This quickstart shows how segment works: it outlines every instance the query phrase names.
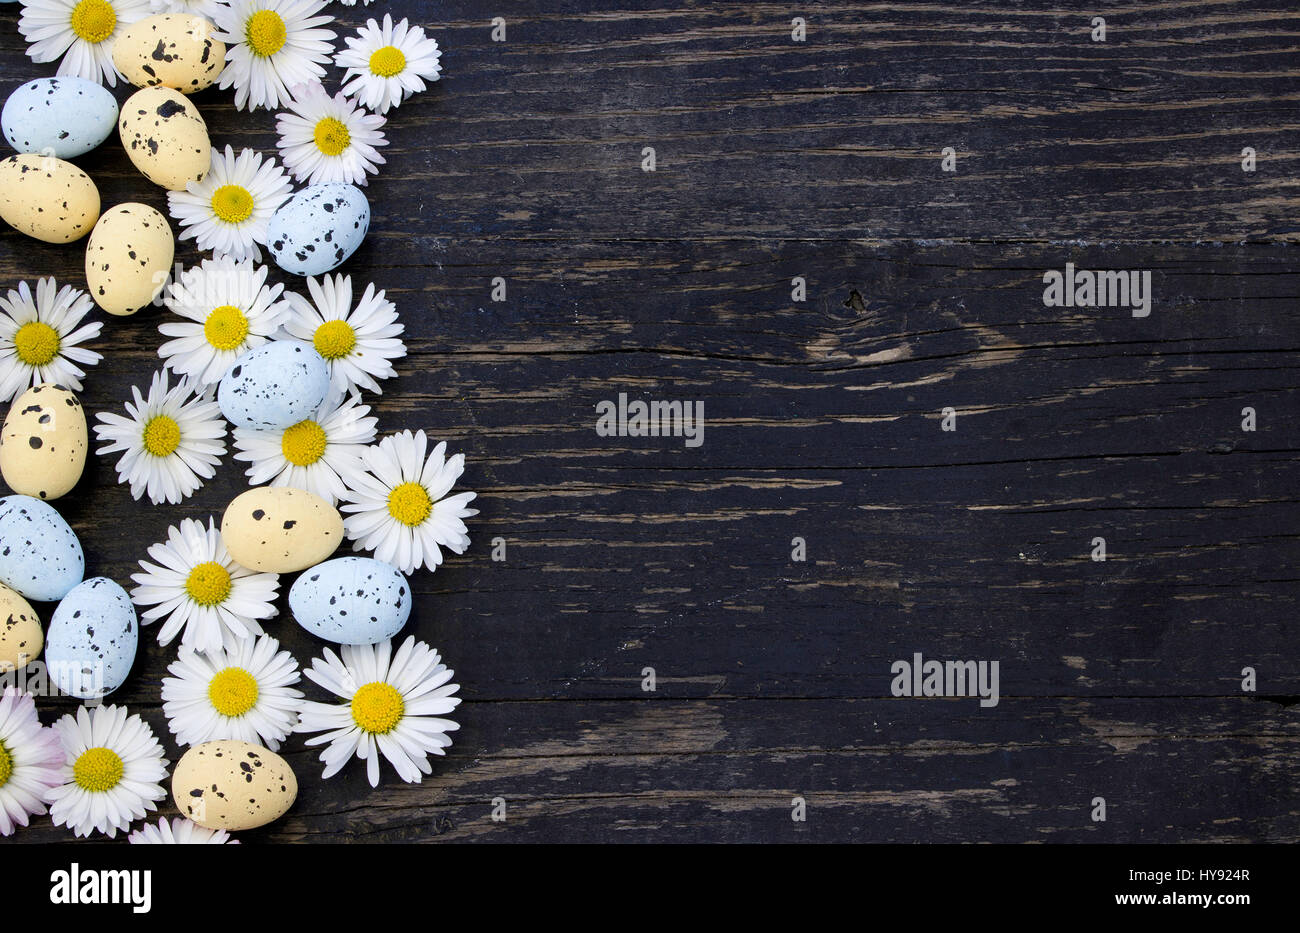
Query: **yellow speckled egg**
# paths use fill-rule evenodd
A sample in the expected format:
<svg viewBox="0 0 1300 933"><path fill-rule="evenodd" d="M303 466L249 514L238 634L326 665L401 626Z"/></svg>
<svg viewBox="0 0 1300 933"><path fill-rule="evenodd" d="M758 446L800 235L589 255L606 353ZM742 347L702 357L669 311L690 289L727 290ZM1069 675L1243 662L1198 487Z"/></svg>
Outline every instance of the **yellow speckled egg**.
<svg viewBox="0 0 1300 933"><path fill-rule="evenodd" d="M115 38L112 51L113 62L130 83L138 87L165 86L189 94L205 89L215 82L224 65L225 45L214 37L216 27L204 17L181 13L165 13L148 17L131 24Z"/></svg>
<svg viewBox="0 0 1300 933"><path fill-rule="evenodd" d="M174 240L170 227L162 214L148 205L129 202L112 207L101 216L88 241L85 264L85 273L91 296L102 309L113 315L130 315L147 305L159 294L167 281L174 255Z"/></svg>
<svg viewBox="0 0 1300 933"><path fill-rule="evenodd" d="M40 657L44 644L44 637L39 618L29 604L21 595L0 583L0 673L22 669Z"/></svg>
<svg viewBox="0 0 1300 933"><path fill-rule="evenodd" d="M29 389L13 403L0 431L0 473L12 491L44 500L56 499L68 493L78 481L84 468L88 438L87 425L82 406L75 394L63 386L43 384Z"/></svg>
<svg viewBox="0 0 1300 933"><path fill-rule="evenodd" d="M45 242L66 243L79 239L91 230L99 217L101 202L97 187L88 175L75 165L50 156L35 154L19 154L0 161L0 216L18 231Z"/></svg>
<svg viewBox="0 0 1300 933"><path fill-rule="evenodd" d="M194 105L177 90L165 87L150 87L137 91L122 104L118 124L120 138L133 164L151 181L169 190L183 191L188 181L202 181L210 167L211 147L205 122Z"/></svg>
<svg viewBox="0 0 1300 933"><path fill-rule="evenodd" d="M289 809L296 799L298 787L295 775L286 761L278 755L258 745L236 740L218 740L195 745L183 754L173 773L172 794L178 810L195 823L208 829L238 831L260 827L277 819Z"/></svg>
<svg viewBox="0 0 1300 933"><path fill-rule="evenodd" d="M279 573L296 572L319 563L330 556L342 541L343 521L337 509L315 494L302 490L284 487L258 487L237 496L226 509L221 524L222 539L231 556L237 563L254 570Z"/></svg>

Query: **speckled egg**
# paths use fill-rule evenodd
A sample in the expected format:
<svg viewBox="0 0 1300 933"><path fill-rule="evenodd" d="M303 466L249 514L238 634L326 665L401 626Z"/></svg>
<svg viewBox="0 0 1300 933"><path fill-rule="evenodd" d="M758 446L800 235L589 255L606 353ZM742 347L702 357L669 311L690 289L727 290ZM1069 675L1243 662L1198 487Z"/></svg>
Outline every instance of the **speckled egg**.
<svg viewBox="0 0 1300 933"><path fill-rule="evenodd" d="M205 89L215 82L224 66L225 44L214 37L215 26L204 17L183 13L165 13L148 17L130 25L114 38L112 56L115 66L130 83L138 87L165 86L189 94Z"/></svg>
<svg viewBox="0 0 1300 933"><path fill-rule="evenodd" d="M0 499L0 581L29 600L54 601L62 599L68 591L81 582L84 575L84 555L78 538L60 514L50 505L38 499L24 495L13 495Z"/></svg>
<svg viewBox="0 0 1300 933"><path fill-rule="evenodd" d="M44 636L39 618L28 602L19 594L6 586L0 584L0 674L21 669L40 657L44 642Z"/></svg>
<svg viewBox="0 0 1300 933"><path fill-rule="evenodd" d="M250 830L267 824L281 817L295 802L298 789L296 777L287 762L274 752L255 744L234 740L218 740L195 745L185 752L176 766L172 778L172 796L178 810L195 823L208 829L234 831Z"/></svg>
<svg viewBox="0 0 1300 933"><path fill-rule="evenodd" d="M189 181L200 181L205 177L211 163L211 147L206 124L195 106L180 91L165 87L150 87L137 91L123 103L118 123L119 135L131 161L149 180L169 190L183 191Z"/></svg>
<svg viewBox="0 0 1300 933"><path fill-rule="evenodd" d="M9 144L20 153L32 153L70 159L86 153L103 143L113 131L118 117L118 105L112 93L98 83L80 77L64 76L40 78L21 85L10 94L0 115L0 128Z"/></svg>
<svg viewBox="0 0 1300 933"><path fill-rule="evenodd" d="M71 490L80 478L85 464L88 438L87 425L83 409L75 394L63 386L44 384L28 389L13 403L0 431L0 471L6 484L15 492L46 500L59 498Z"/></svg>
<svg viewBox="0 0 1300 933"><path fill-rule="evenodd" d="M45 242L66 243L79 239L93 228L99 216L101 203L98 189L88 175L76 166L56 158L32 154L19 154L0 161L0 217L20 232Z"/></svg>
<svg viewBox="0 0 1300 933"><path fill-rule="evenodd" d="M300 575L290 590L289 603L295 619L306 630L324 639L341 644L365 645L373 644L396 635L409 619L412 602L408 581L400 571L388 564L373 558L350 556L326 561L311 568Z"/></svg>
<svg viewBox="0 0 1300 933"><path fill-rule="evenodd" d="M331 555L343 539L343 521L336 508L311 492L287 487L257 487L237 496L227 507L221 522L222 539L232 558L245 567L259 571L285 573L300 571L319 563Z"/></svg>
<svg viewBox="0 0 1300 933"><path fill-rule="evenodd" d="M167 220L155 208L139 203L123 203L107 210L96 225L88 241L85 262L85 272L90 294L99 307L113 315L130 315L152 302L162 290L170 274L174 253L174 238Z"/></svg>
<svg viewBox="0 0 1300 933"><path fill-rule="evenodd" d="M343 183L309 185L284 203L272 217L268 227L267 242L274 261L288 273L306 276L320 275L339 266L359 247L367 232L370 219L370 208L365 194L358 187Z"/></svg>
<svg viewBox="0 0 1300 933"><path fill-rule="evenodd" d="M125 680L133 665L138 645L138 623L134 606L129 596L121 586L106 577L93 577L79 584L64 596L53 613L46 640L45 659L50 678L63 693L82 699L102 697L118 689Z"/></svg>
<svg viewBox="0 0 1300 933"><path fill-rule="evenodd" d="M273 430L287 428L311 416L320 406L329 390L330 380L328 365L311 345L291 340L272 341L241 356L232 365L220 382L218 389L218 403L225 417L237 426L258 430Z"/></svg>

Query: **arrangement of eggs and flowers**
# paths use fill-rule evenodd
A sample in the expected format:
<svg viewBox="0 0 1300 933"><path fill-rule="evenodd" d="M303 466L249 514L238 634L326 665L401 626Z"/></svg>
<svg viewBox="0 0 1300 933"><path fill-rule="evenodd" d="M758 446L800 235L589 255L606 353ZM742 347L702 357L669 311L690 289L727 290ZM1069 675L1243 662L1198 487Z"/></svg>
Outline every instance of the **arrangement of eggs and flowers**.
<svg viewBox="0 0 1300 933"><path fill-rule="evenodd" d="M384 758L404 782L419 782L450 743L458 688L436 650L412 637L393 645L412 609L408 574L437 569L444 549L464 553L473 493L451 493L465 462L416 430L380 438L364 393L377 393L405 352L397 310L382 290L335 273L365 238L371 219L365 180L383 161L385 114L439 77L439 45L419 26L372 18L336 51L324 0L22 0L18 26L33 63L58 63L57 76L38 77L12 91L0 115L0 129L17 154L0 161L0 217L21 234L84 252L85 283L41 278L0 286L0 402L12 402L0 436L0 471L12 494L0 499L0 719L0 834L8 835L43 813L78 836L127 832L170 794L182 817L137 827L131 842L219 842L283 816L297 797L297 777L277 749L292 732L310 734L328 778L359 758L373 787ZM127 581L86 578L82 545L56 505L80 480L91 440L78 392L100 355L82 345L101 333L93 309L120 317L162 303L158 371L144 375L120 409L96 413L94 438L141 509L181 504L216 473L228 435L252 485L216 516L178 518L162 541L140 544L139 570ZM175 656L162 683L163 714L182 755L173 767L146 721L103 699L123 684L137 656L141 626ZM213 86L233 89L237 109L277 111L278 155L213 147L203 116L188 95ZM140 174L166 192L167 214L142 202L102 205L96 181L69 160L118 142ZM296 623L327 644L305 670L263 627L283 586ZM37 719L37 698L50 688L87 702L48 727ZM177 231L204 256L172 276ZM270 282L262 253L302 285L294 290ZM321 83L331 65L342 70L342 91L330 97ZM123 79L134 88L121 106L106 88ZM46 631L30 602L53 604ZM303 674L320 688L318 700L296 688ZM346 538L358 556L333 557Z"/></svg>

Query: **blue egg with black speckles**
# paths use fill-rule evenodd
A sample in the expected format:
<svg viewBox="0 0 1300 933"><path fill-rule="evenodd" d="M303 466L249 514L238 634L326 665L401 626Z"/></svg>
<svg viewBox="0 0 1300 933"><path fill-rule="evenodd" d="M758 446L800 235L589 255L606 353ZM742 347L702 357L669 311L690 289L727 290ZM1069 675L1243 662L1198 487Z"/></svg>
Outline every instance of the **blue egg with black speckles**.
<svg viewBox="0 0 1300 933"><path fill-rule="evenodd" d="M61 76L41 78L23 84L11 93L0 112L0 128L9 144L20 153L47 154L65 160L85 154L100 145L115 131L119 113L118 105L112 93L98 83L78 77Z"/></svg>
<svg viewBox="0 0 1300 933"><path fill-rule="evenodd" d="M66 593L82 581L84 574L84 555L78 537L54 507L36 498L22 495L13 495L0 499L0 582L27 599L47 602L62 599Z"/></svg>
<svg viewBox="0 0 1300 933"><path fill-rule="evenodd" d="M282 430L312 416L323 402L330 388L330 375L328 365L312 346L296 341L283 340L268 343L239 357L219 383L217 397L219 406L224 416L237 426L257 430Z"/></svg>
<svg viewBox="0 0 1300 933"><path fill-rule="evenodd" d="M277 265L289 273L305 276L321 275L338 267L359 247L367 232L370 220L370 207L365 194L354 185L343 183L325 183L306 187L282 204L268 223L267 246Z"/></svg>
<svg viewBox="0 0 1300 933"><path fill-rule="evenodd" d="M82 699L102 697L118 689L126 679L133 665L138 645L138 620L130 597L122 587L107 577L93 577L71 589L55 609L46 638L45 659L50 678L61 692Z"/></svg>
<svg viewBox="0 0 1300 933"><path fill-rule="evenodd" d="M302 573L290 589L289 604L297 623L311 633L332 642L351 645L369 645L391 638L401 630L409 618L412 602L409 583L401 572L387 563L368 557L342 557L320 563Z"/></svg>

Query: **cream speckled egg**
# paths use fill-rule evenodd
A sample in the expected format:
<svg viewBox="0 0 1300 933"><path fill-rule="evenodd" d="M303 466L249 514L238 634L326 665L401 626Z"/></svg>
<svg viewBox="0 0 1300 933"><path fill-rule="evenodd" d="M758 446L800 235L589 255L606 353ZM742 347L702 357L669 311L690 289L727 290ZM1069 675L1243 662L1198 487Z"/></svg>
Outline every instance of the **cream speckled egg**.
<svg viewBox="0 0 1300 933"><path fill-rule="evenodd" d="M174 240L168 221L155 208L139 203L124 203L111 208L102 215L88 241L85 262L85 272L90 294L98 306L113 315L130 315L147 305L159 294L167 281L174 255Z"/></svg>
<svg viewBox="0 0 1300 933"><path fill-rule="evenodd" d="M337 509L315 494L302 490L284 487L258 487L237 496L226 509L221 522L222 539L232 558L245 567L264 572L287 573L299 571L319 563L330 556L343 540L343 521Z"/></svg>
<svg viewBox="0 0 1300 933"><path fill-rule="evenodd" d="M216 30L212 23L203 17L184 13L164 14L147 17L132 24L114 38L112 54L114 64L130 83L138 87L165 86L189 94L205 89L215 82L224 65L225 45L213 36Z"/></svg>
<svg viewBox="0 0 1300 933"><path fill-rule="evenodd" d="M172 796L179 811L199 826L215 830L241 831L260 827L281 817L296 800L298 785L293 771L283 758L261 746L236 740L218 740L195 745L184 753L173 772Z"/></svg>
<svg viewBox="0 0 1300 933"><path fill-rule="evenodd" d="M50 156L19 154L0 161L0 217L20 232L46 242L67 243L79 239L92 229L100 215L100 196L97 188L88 175L75 165Z"/></svg>
<svg viewBox="0 0 1300 933"><path fill-rule="evenodd" d="M0 583L0 672L19 670L40 657L44 643L44 637L39 618L24 597Z"/></svg>
<svg viewBox="0 0 1300 933"><path fill-rule="evenodd" d="M189 181L201 181L209 169L211 158L211 146L205 122L194 105L176 89L162 87L151 87L137 91L122 104L118 125L121 140L133 164L151 181L169 190L182 191Z"/></svg>
<svg viewBox="0 0 1300 933"><path fill-rule="evenodd" d="M15 492L46 500L56 499L68 493L80 479L85 463L88 438L87 425L83 408L75 394L63 386L44 384L29 389L13 403L0 431L0 471L6 484Z"/></svg>

